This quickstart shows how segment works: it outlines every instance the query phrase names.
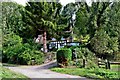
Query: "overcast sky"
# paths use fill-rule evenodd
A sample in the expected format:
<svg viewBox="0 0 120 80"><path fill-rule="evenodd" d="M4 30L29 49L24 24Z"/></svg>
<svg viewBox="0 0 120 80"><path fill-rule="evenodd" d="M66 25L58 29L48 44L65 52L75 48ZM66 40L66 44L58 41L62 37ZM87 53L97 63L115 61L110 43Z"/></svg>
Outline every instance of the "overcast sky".
<svg viewBox="0 0 120 80"><path fill-rule="evenodd" d="M65 5L72 2L73 2L74 4L75 0L60 0L61 4L64 5ZM25 5L25 3L29 0L12 0L20 4ZM88 5L91 5L91 0L86 0Z"/></svg>

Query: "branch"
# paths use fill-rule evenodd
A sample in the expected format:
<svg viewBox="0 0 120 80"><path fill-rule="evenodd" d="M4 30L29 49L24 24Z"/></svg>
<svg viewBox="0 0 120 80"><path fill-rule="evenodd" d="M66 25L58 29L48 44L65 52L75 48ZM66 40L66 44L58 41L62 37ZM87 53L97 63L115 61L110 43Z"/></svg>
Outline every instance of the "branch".
<svg viewBox="0 0 120 80"><path fill-rule="evenodd" d="M88 13L90 13L90 11L89 7L85 1L85 6L87 10Z"/></svg>
<svg viewBox="0 0 120 80"><path fill-rule="evenodd" d="M97 26L100 27L100 20L103 14L109 5L110 4L105 5L107 4L103 2L103 7L101 11L100 10L97 18Z"/></svg>

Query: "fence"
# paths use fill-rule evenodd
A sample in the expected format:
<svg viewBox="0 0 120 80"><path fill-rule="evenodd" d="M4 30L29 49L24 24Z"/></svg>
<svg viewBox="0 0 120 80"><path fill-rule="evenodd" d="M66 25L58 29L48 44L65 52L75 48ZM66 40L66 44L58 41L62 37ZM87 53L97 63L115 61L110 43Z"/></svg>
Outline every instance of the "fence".
<svg viewBox="0 0 120 80"><path fill-rule="evenodd" d="M111 64L118 65L120 65L120 62L112 62L106 59L107 60L101 60L99 57L98 62L98 66L101 67L105 66L104 67L107 69L111 69ZM103 65L104 66L102 66L102 65Z"/></svg>
<svg viewBox="0 0 120 80"><path fill-rule="evenodd" d="M99 57L98 62L99 63L97 63L99 67L106 68L107 69L111 69L111 65L113 64L116 65L120 65L120 62L112 62L106 59L107 60L101 60ZM85 59L83 59L81 60L82 66L83 67L85 67L87 63Z"/></svg>

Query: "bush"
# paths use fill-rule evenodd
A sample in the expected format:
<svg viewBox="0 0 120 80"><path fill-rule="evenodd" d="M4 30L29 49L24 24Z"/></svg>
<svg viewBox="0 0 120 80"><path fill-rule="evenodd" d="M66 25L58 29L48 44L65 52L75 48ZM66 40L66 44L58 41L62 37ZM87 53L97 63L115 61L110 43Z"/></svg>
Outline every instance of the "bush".
<svg viewBox="0 0 120 80"><path fill-rule="evenodd" d="M89 50L88 48L80 47L81 48L76 48L76 52L78 56L77 55L78 59L82 58L83 60L86 56L86 58L90 59L95 57L94 53Z"/></svg>
<svg viewBox="0 0 120 80"><path fill-rule="evenodd" d="M5 39L3 45L3 62L15 63L20 64L32 64L32 61L34 58L35 64L40 64L45 60L43 58L44 56L42 52L40 52L36 45L32 45L32 46L28 43L24 43L23 45L22 41L22 37L21 39L18 35L12 34L7 35L4 39Z"/></svg>
<svg viewBox="0 0 120 80"><path fill-rule="evenodd" d="M32 59L35 59L35 64L42 64L44 61L44 53L43 53L39 51L34 51L34 54L31 55L33 56Z"/></svg>
<svg viewBox="0 0 120 80"><path fill-rule="evenodd" d="M72 57L72 51L70 49L66 48L62 48L58 50L57 53L57 61L58 63L63 65L66 66L68 65L69 61L71 61Z"/></svg>
<svg viewBox="0 0 120 80"><path fill-rule="evenodd" d="M96 63L96 57L94 53L92 52L87 48L82 47L80 48L76 48L77 58L80 59L85 59L87 61L84 61L88 64L85 65L87 69L88 68L97 68L98 67ZM82 62L83 61L79 62L76 64L81 64ZM81 67L81 65L77 65L80 67Z"/></svg>
<svg viewBox="0 0 120 80"><path fill-rule="evenodd" d="M79 59L78 61L77 59L76 67L82 68L83 66L83 59Z"/></svg>
<svg viewBox="0 0 120 80"><path fill-rule="evenodd" d="M4 35L3 46L3 57L2 55L3 59L2 61L4 62L13 62L17 61L17 54L18 54L23 51L21 51L22 45L22 37L21 39L18 35L12 34L6 34L8 35ZM4 60L5 60L6 61L4 61Z"/></svg>

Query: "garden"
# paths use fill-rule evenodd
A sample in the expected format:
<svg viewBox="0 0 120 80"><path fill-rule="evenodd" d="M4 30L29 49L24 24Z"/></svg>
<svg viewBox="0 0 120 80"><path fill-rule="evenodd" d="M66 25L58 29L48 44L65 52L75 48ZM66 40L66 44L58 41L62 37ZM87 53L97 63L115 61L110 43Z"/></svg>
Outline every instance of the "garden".
<svg viewBox="0 0 120 80"><path fill-rule="evenodd" d="M25 6L19 4L15 2L0 2L0 6L2 6L2 21L0 29L0 63L4 64L23 65L32 66L44 64L54 60L58 61L57 62L57 66L49 69L52 71L73 75L81 76L93 79L117 80L120 79L120 42L120 2L92 2L90 6L85 2L80 2L70 3L63 5L60 0L53 2L30 2L31 0L28 1ZM15 73L4 67L4 65L0 67L4 71L0 76L5 77L5 78L14 76L15 77L25 78L27 77L20 74Z"/></svg>

